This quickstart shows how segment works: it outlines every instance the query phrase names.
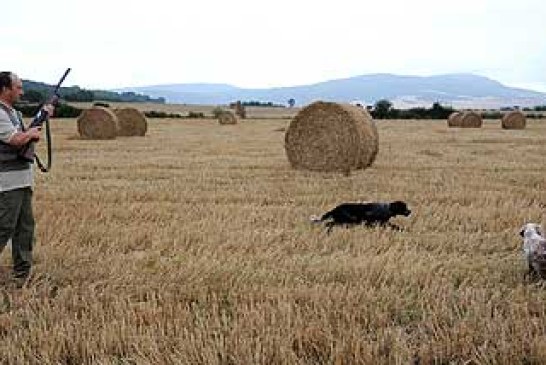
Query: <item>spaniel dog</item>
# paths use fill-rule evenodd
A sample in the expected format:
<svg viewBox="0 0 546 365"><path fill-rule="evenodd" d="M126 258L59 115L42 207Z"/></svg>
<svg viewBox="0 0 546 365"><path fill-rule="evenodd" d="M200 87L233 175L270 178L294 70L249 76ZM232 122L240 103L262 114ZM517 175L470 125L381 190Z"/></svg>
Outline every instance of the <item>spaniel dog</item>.
<svg viewBox="0 0 546 365"><path fill-rule="evenodd" d="M523 249L525 257L529 270L527 274L528 275L541 278L546 280L546 240L542 233L543 231L541 225L534 223L527 223L521 229L520 234L523 239Z"/></svg>
<svg viewBox="0 0 546 365"><path fill-rule="evenodd" d="M382 203L378 202L372 203L342 203L331 210L325 213L321 216L311 216L311 221L315 223L320 223L325 222L329 234L335 225L344 225L346 226L363 224L367 226L371 226L380 225L384 226L388 224L391 228L400 229L393 224L389 223L390 218L399 215L408 216L412 213L408 208L406 203L402 201L396 201L388 203Z"/></svg>

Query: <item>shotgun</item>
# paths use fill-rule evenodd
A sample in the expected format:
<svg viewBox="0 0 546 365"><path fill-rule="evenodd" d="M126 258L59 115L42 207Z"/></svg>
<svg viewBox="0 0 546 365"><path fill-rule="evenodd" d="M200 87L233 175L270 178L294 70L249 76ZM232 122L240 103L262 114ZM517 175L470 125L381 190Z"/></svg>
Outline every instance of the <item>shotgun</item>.
<svg viewBox="0 0 546 365"><path fill-rule="evenodd" d="M46 132L48 156L48 161L47 166L43 165L38 157L35 153L35 145L36 141L34 140L29 141L25 146L23 146L19 152L19 157L24 160L33 163L35 159L39 167L43 172L47 172L51 166L51 140L48 117L49 118L48 113L41 107L34 117L28 128L41 127L45 122L46 126ZM59 92L61 86L71 69L72 68L67 68L63 75L48 98L47 104L57 106L59 102L60 96Z"/></svg>

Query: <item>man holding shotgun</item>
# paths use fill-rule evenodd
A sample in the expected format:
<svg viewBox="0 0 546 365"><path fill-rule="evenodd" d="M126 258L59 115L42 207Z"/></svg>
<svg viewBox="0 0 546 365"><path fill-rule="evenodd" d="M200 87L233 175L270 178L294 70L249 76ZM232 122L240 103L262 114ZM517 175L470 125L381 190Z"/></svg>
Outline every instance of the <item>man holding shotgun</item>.
<svg viewBox="0 0 546 365"><path fill-rule="evenodd" d="M25 130L21 114L14 109L14 105L23 94L22 80L15 74L11 72L0 72L0 254L11 238L13 269L13 276L20 285L24 284L31 272L35 222L32 210L32 196L33 174L31 163L28 159L21 158L20 151L31 142L37 142L40 138L41 126L32 127ZM49 116L54 112L54 106L48 103L43 106L41 111Z"/></svg>

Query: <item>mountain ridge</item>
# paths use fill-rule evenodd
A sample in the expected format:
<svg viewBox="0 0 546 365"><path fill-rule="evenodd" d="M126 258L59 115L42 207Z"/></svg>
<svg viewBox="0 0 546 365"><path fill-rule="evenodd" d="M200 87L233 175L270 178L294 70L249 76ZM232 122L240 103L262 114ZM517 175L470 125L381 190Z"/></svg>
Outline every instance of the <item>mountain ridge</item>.
<svg viewBox="0 0 546 365"><path fill-rule="evenodd" d="M497 81L483 76L465 73L459 73L423 76L399 75L384 73L376 73L324 81L305 85L267 88L244 88L222 83L182 83L120 88L114 91L129 91L141 93L155 97L163 97L170 103L197 104L227 104L238 100L249 101L272 102L278 104L286 104L289 98L294 98L297 105L305 105L317 100L341 102L357 102L370 105L382 99L387 99L398 107L430 106L433 102L438 102L456 107L472 107L533 106L546 104L546 93L520 88L508 87Z"/></svg>

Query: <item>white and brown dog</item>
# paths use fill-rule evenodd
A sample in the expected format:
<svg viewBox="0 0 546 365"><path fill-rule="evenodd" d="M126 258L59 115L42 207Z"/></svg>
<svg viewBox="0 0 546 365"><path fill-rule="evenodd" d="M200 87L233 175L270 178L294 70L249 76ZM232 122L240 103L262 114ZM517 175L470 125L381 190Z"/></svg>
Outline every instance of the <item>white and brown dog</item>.
<svg viewBox="0 0 546 365"><path fill-rule="evenodd" d="M532 223L527 223L521 228L520 234L523 238L523 249L529 270L528 275L537 276L543 279L546 279L546 239L542 234L543 230L540 224Z"/></svg>

